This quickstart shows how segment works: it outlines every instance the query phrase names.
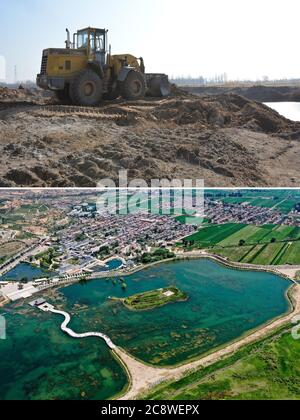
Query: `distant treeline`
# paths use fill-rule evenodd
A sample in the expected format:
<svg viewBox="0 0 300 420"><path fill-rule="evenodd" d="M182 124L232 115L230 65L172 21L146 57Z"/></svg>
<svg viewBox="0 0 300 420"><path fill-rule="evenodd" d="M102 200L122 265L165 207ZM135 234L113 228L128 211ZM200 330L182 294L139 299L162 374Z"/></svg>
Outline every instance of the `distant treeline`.
<svg viewBox="0 0 300 420"><path fill-rule="evenodd" d="M224 74L218 75L212 78L206 78L202 76L196 77L170 77L171 82L179 85L183 85L194 86L192 85L200 86L198 85L209 86L224 85L231 86L242 85L240 86L267 85L300 85L300 79L282 79L274 80L270 79L266 76L259 80L229 80L227 75L225 72Z"/></svg>
<svg viewBox="0 0 300 420"><path fill-rule="evenodd" d="M30 80L25 80L27 81L19 81L14 83L10 83L0 82L0 86L2 87L6 87L12 89L18 89L21 84L23 87L28 89L35 88L37 87L35 82Z"/></svg>

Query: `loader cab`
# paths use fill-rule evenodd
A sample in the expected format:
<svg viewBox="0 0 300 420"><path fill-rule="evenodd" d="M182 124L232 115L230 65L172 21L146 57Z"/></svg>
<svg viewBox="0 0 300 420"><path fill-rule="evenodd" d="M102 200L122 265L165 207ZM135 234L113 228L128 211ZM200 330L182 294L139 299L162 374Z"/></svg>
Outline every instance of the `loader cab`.
<svg viewBox="0 0 300 420"><path fill-rule="evenodd" d="M100 62L103 67L106 63L107 45L107 30L103 29L89 28L77 31L77 49L86 49L88 56L90 60L94 60Z"/></svg>

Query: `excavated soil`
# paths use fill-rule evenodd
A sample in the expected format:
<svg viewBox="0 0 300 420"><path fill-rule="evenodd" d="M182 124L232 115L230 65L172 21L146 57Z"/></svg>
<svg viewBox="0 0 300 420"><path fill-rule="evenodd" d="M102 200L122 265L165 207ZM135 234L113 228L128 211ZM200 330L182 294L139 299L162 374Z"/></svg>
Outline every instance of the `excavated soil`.
<svg viewBox="0 0 300 420"><path fill-rule="evenodd" d="M262 104L248 100L238 95L222 95L200 98L183 92L175 88L171 97L167 99L149 99L133 102L118 101L105 103L100 108L92 109L55 105L53 99L48 99L38 91L29 94L23 91L2 92L0 87L0 187L28 186L41 187L94 187L100 179L109 177L117 181L120 170L128 169L130 179L141 178L148 181L159 178L178 179L204 179L207 187L257 186L289 187L300 185L299 167L300 163L300 123L291 122Z"/></svg>
<svg viewBox="0 0 300 420"><path fill-rule="evenodd" d="M189 86L185 88L188 92L200 96L216 95L225 94L235 94L246 97L248 99L263 102L300 102L300 87L296 85L294 86L271 86L266 85L242 86L228 86Z"/></svg>

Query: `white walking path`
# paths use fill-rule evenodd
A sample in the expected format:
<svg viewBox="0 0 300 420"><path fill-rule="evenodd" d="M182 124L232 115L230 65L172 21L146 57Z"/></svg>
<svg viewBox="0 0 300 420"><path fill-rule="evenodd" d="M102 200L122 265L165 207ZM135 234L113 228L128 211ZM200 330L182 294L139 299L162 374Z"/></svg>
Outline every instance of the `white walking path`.
<svg viewBox="0 0 300 420"><path fill-rule="evenodd" d="M95 337L103 339L111 350L115 350L116 349L116 345L112 342L110 338L104 334L97 332L91 332L80 334L75 333L72 329L68 328L69 322L70 324L71 319L70 315L66 312L57 310L52 306L48 304L47 304L40 306L41 307L39 308L45 312L49 312L63 316L65 319L61 325L61 330L65 333L74 338L80 339L85 338L91 337Z"/></svg>

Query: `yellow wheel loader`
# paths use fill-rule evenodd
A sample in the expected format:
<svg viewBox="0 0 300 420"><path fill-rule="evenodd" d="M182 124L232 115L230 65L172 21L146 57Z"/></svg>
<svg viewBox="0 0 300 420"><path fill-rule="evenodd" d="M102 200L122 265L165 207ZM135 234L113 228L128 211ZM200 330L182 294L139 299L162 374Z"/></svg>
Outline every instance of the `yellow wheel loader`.
<svg viewBox="0 0 300 420"><path fill-rule="evenodd" d="M43 51L41 71L37 76L37 85L41 88L54 91L59 100L69 103L82 106L96 106L104 99L115 99L120 96L126 99L135 100L146 96L161 97L168 96L171 92L171 88L167 74L145 74L144 58L137 58L130 54L112 55L110 46L108 46L106 29L86 28L75 33L71 42L70 32L67 28L67 39L65 48L51 48Z"/></svg>

